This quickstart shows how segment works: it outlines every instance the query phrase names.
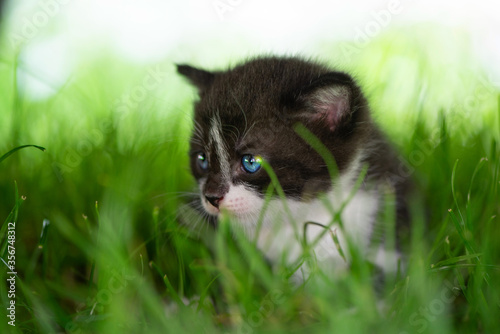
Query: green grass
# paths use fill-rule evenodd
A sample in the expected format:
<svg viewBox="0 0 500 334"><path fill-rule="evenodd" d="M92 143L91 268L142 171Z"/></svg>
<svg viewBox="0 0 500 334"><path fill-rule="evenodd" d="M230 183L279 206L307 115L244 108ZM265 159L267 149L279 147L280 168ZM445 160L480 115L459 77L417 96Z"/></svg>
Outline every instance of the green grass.
<svg viewBox="0 0 500 334"><path fill-rule="evenodd" d="M148 71L121 61L100 60L85 64L72 80L47 101L33 102L16 88L16 69L23 66L14 55L4 53L0 71L0 156L23 144L45 146L45 152L27 148L0 160L0 217L6 220L0 228L1 258L6 259L8 222L16 221L16 328L9 326L1 308L0 332L147 333L376 333L491 333L497 331L500 314L500 219L500 111L497 91L483 82L484 73L473 71L473 58L464 55L467 46L457 46L465 60L445 69L453 78L438 73L442 53L410 52L439 45L418 34L395 33L381 36L343 65L355 71L372 104L376 118L400 149L401 157L410 167L406 170L416 182L416 195L412 202L412 240L407 273L396 279L387 280L379 293L372 286L373 267L356 256L355 244L344 250L354 258L350 271L332 279L317 271L304 287L288 282L294 267L281 264L271 269L251 240L247 240L225 220L216 231L200 225L193 231L181 223L193 215L180 209L196 186L188 170L187 145L194 92L177 75L169 60L157 65L166 75L138 102L124 108L123 97L140 87ZM0 271L0 305L9 305L6 267ZM383 213L389 229L393 214L389 208ZM340 48L331 48L323 53L341 57ZM447 46L446 55L458 51Z"/></svg>

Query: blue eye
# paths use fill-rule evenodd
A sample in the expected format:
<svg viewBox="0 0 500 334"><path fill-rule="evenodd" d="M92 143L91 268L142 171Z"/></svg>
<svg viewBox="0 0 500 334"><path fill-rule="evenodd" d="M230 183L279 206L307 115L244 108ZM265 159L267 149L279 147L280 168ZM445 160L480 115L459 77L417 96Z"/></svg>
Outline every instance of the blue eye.
<svg viewBox="0 0 500 334"><path fill-rule="evenodd" d="M249 173L254 173L258 171L261 168L262 160L260 157L247 154L242 157L242 166L245 171Z"/></svg>
<svg viewBox="0 0 500 334"><path fill-rule="evenodd" d="M204 153L198 153L197 156L197 162L199 167L203 170L207 170L208 168L208 161Z"/></svg>

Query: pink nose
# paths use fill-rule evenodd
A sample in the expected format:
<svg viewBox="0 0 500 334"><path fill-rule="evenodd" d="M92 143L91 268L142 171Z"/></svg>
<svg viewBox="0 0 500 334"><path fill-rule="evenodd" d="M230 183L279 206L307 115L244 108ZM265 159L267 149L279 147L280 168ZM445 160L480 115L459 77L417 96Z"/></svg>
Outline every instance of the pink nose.
<svg viewBox="0 0 500 334"><path fill-rule="evenodd" d="M214 207L219 208L219 203L222 201L223 197L219 197L205 196L206 200L211 203Z"/></svg>

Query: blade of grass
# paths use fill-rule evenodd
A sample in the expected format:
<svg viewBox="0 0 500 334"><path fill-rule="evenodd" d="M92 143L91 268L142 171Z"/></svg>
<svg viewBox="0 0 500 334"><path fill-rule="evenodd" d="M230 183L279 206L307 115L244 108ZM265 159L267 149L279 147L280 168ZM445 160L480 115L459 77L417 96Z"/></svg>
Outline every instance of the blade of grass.
<svg viewBox="0 0 500 334"><path fill-rule="evenodd" d="M257 221L256 230L253 242L256 244L261 230L265 215L269 206L270 201L274 192L274 188L272 182L267 189L266 192L264 200L264 204L259 214L259 216Z"/></svg>
<svg viewBox="0 0 500 334"><path fill-rule="evenodd" d="M322 224L314 222L307 222L304 224L303 231L303 241L306 246L307 244L307 228L311 225L319 226L325 229L330 235L334 243L339 254L346 263L348 261L347 260L340 244L337 235L330 228Z"/></svg>
<svg viewBox="0 0 500 334"><path fill-rule="evenodd" d="M199 301L197 308L197 312L199 312L204 304L204 302L208 294L210 288L215 282L222 274L219 273L211 280L202 292L200 296Z"/></svg>
<svg viewBox="0 0 500 334"><path fill-rule="evenodd" d="M35 145L25 145L14 148L0 157L0 163L8 157L17 151L25 148L32 147L36 148L42 151L43 151L47 150L43 147Z"/></svg>
<svg viewBox="0 0 500 334"><path fill-rule="evenodd" d="M464 227L459 221L452 209L448 209L452 221L454 224L459 236L464 244L467 250L470 254L476 254L473 247L472 246L469 241L469 240L465 234ZM479 261L479 258L476 259Z"/></svg>
<svg viewBox="0 0 500 334"><path fill-rule="evenodd" d="M311 132L301 123L296 123L293 127L295 132L305 141L322 157L325 162L329 172L332 182L337 178L338 174L338 168L335 160L333 156L326 146Z"/></svg>
<svg viewBox="0 0 500 334"><path fill-rule="evenodd" d="M297 224L287 203L286 196L273 169L267 161L263 160L262 163L262 167L264 168L271 180L272 185L277 192L282 202L285 213L288 217L289 221L292 225L294 233L296 240L301 240L299 235L298 228Z"/></svg>
<svg viewBox="0 0 500 334"><path fill-rule="evenodd" d="M456 209L457 210L461 220L460 219L460 223L463 227L465 224L464 219L459 207L457 198L456 193L455 186L456 172L459 160L457 159L455 162L452 172L451 181L452 195Z"/></svg>
<svg viewBox="0 0 500 334"><path fill-rule="evenodd" d="M456 264L460 262L469 260L470 259L476 258L482 255L483 254L479 253L477 254L473 254L460 256L440 261L434 264L431 264L431 268L436 268L444 266L448 266L452 264Z"/></svg>
<svg viewBox="0 0 500 334"><path fill-rule="evenodd" d="M339 227L343 232L343 225L341 215L344 210L360 188L368 170L368 165L364 164L362 168L358 177L348 196L342 203L338 211L334 211L333 206L329 202L327 198L323 198L323 204L332 211L333 218L326 228L330 229L335 223L339 223ZM327 229L321 232L311 244L311 247L315 247L315 246L324 236L327 233Z"/></svg>
<svg viewBox="0 0 500 334"><path fill-rule="evenodd" d="M42 229L39 241L37 246L33 254L31 259L29 268L27 270L25 277L29 279L33 274L35 270L38 261L41 254L42 256L42 277L45 277L46 271L46 266L47 254L45 245L46 245L49 228L50 224L49 220L44 219L42 225Z"/></svg>
<svg viewBox="0 0 500 334"><path fill-rule="evenodd" d="M466 211L467 221L466 220L467 228L470 231L474 230L473 229L472 223L471 208L471 197L472 187L474 183L475 178L477 174L481 168L488 160L486 157L484 157L480 159L480 160L476 165L476 166L472 175L467 195L466 207Z"/></svg>
<svg viewBox="0 0 500 334"><path fill-rule="evenodd" d="M178 305L180 307L184 307L186 306L177 292L173 287L171 283L166 274L164 274L155 262L151 261L150 260L149 266L150 264L150 268L154 269L162 278L164 283L166 287L167 292Z"/></svg>
<svg viewBox="0 0 500 334"><path fill-rule="evenodd" d="M97 227L96 236L95 247L97 250L97 248L99 244L99 239L100 221L100 217L98 203L96 200L95 205L95 206L97 221ZM96 261L94 257L91 262L91 269L89 277L89 281L88 285L90 289L91 288L93 283L95 271L96 263Z"/></svg>
<svg viewBox="0 0 500 334"><path fill-rule="evenodd" d="M13 223L16 229L16 227L18 216L18 212L21 205L25 199L24 197L19 197L17 182L14 182L15 198L15 204L4 223L0 232L0 240L4 239L3 240L0 250L1 257L5 257L7 249L8 240L7 235L7 231L9 223Z"/></svg>
<svg viewBox="0 0 500 334"><path fill-rule="evenodd" d="M238 244L239 251L240 249L243 256L248 260L250 267L250 272L255 273L255 275L249 275L246 277L250 280L252 280L257 276L261 278L261 280L268 290L270 289L272 284L272 273L270 273L267 264L264 259L260 251L257 246L253 241L249 241L246 235L243 230L239 229L234 229L235 238ZM247 286L253 285L252 283Z"/></svg>

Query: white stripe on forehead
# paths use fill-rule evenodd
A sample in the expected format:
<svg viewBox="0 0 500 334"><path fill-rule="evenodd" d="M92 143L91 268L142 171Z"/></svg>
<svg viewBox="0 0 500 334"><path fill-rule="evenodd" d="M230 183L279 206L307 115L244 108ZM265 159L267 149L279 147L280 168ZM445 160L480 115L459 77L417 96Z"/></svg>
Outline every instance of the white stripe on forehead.
<svg viewBox="0 0 500 334"><path fill-rule="evenodd" d="M209 148L215 147L215 152L219 160L220 164L220 168L223 178L223 180L228 181L230 180L230 174L229 155L227 151L227 148L224 142L222 134L222 126L220 118L217 112L211 121L211 125L209 133Z"/></svg>

